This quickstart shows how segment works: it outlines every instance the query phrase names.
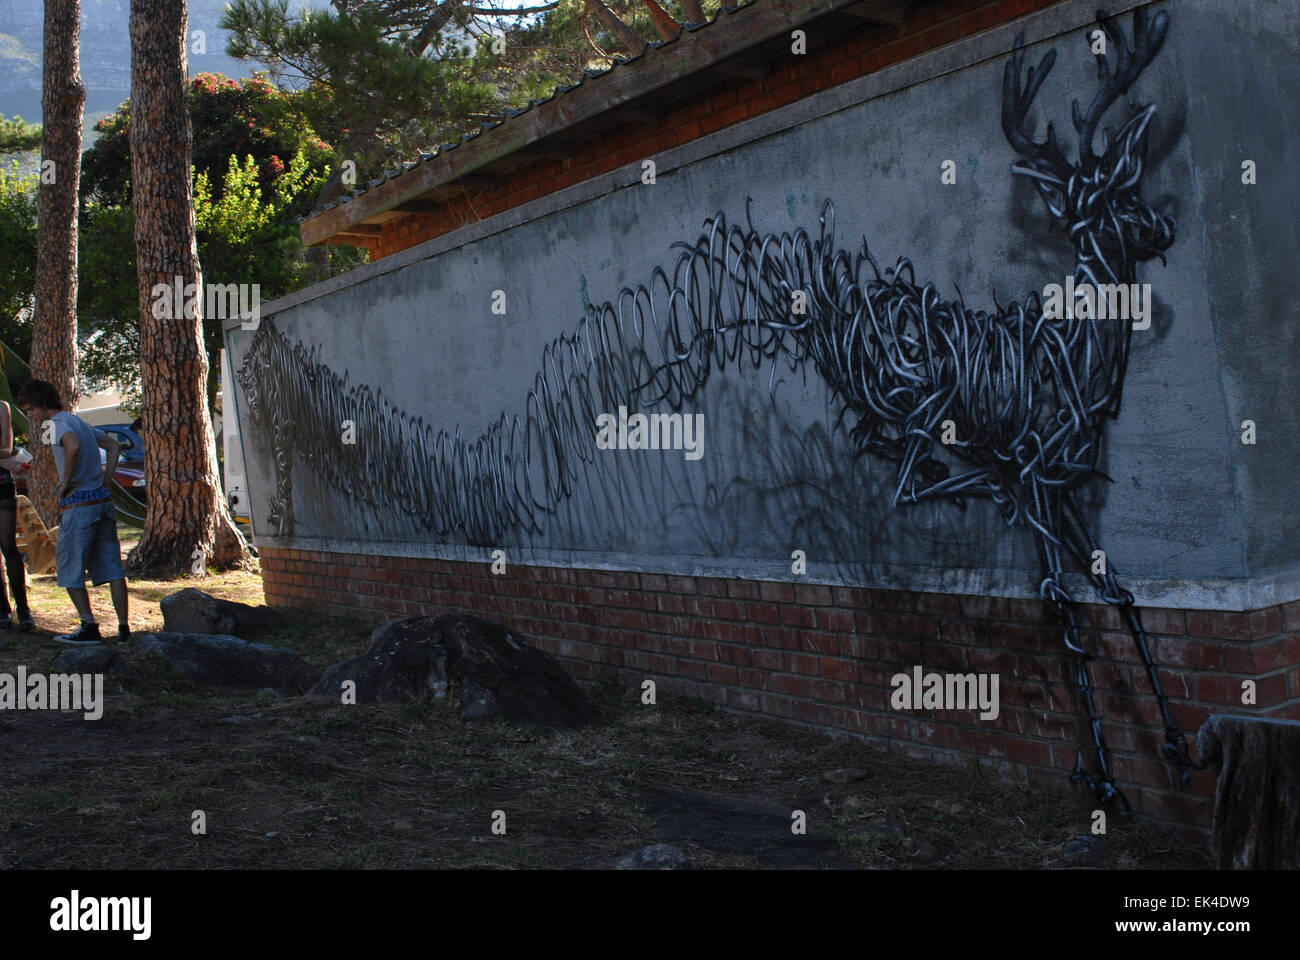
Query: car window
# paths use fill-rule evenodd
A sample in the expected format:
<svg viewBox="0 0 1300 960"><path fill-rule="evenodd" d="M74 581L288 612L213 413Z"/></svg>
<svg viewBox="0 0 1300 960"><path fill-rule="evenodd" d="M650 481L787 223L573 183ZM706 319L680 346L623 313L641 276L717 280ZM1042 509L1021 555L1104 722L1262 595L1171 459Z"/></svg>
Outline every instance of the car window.
<svg viewBox="0 0 1300 960"><path fill-rule="evenodd" d="M134 443L130 436L119 431L113 430L104 431L110 434L116 439L123 450L134 448Z"/></svg>

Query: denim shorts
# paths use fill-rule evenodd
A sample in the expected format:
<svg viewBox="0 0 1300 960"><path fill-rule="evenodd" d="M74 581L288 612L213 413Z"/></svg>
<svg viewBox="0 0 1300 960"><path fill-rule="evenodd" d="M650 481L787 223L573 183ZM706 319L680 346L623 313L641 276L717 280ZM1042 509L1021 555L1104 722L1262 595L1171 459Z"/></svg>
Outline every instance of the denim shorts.
<svg viewBox="0 0 1300 960"><path fill-rule="evenodd" d="M85 587L85 573L89 571L92 582L96 585L124 578L120 545L117 534L115 508L110 500L102 503L66 509L62 512L56 547L56 565L58 586L66 588Z"/></svg>

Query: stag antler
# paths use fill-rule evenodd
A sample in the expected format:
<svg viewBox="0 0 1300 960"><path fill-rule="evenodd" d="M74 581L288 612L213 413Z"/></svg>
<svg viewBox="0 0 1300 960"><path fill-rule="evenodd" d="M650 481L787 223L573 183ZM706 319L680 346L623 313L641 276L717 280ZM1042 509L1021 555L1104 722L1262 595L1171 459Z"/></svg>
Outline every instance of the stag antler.
<svg viewBox="0 0 1300 960"><path fill-rule="evenodd" d="M1046 168L1064 183L1069 180L1074 168L1056 143L1052 123L1048 123L1046 140L1042 143L1035 142L1024 130L1024 122L1029 108L1039 88L1055 62L1056 54L1054 48L1045 54L1037 68L1031 68L1027 71L1025 86L1021 89L1019 80L1024 58L1024 32L1016 38L1012 58L1004 69L1002 112L1002 128L1008 141L1018 153L1035 162L1039 169Z"/></svg>
<svg viewBox="0 0 1300 960"><path fill-rule="evenodd" d="M1098 9L1098 21L1116 48L1116 71L1111 75L1110 65L1105 54L1098 54L1098 79L1101 85L1086 113L1081 113L1078 100L1074 100L1072 108L1073 122L1079 136L1079 152L1081 164L1094 165L1102 159L1093 152L1093 142L1097 125L1105 111L1123 94L1155 57L1161 47L1169 25L1169 13L1161 12L1149 24L1146 11L1139 7L1134 13L1134 46L1131 50L1117 21ZM1109 129L1104 133L1109 143Z"/></svg>

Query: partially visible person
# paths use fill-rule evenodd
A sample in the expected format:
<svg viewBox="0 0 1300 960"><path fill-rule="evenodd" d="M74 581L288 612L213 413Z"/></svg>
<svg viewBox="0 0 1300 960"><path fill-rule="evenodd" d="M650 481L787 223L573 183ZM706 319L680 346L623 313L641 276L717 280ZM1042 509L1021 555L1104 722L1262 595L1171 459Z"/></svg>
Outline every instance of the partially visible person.
<svg viewBox="0 0 1300 960"><path fill-rule="evenodd" d="M64 409L57 388L47 381L31 380L18 391L14 401L27 415L34 437L49 436L57 468L61 514L56 551L57 583L66 589L82 621L77 632L54 637L59 642L74 644L94 644L102 642L85 586L87 570L94 585L109 584L112 601L118 620L118 643L129 642L128 598L116 527L116 515L107 486L116 470L120 445L108 434L97 435L89 424ZM107 455L102 470L98 449L102 447ZM52 432L47 434L46 421L50 422Z"/></svg>
<svg viewBox="0 0 1300 960"><path fill-rule="evenodd" d="M8 593L12 592L14 609L17 615L17 625L20 630L31 630L35 624L29 609L26 591L26 573L22 556L16 543L17 503L13 477L8 469L0 466L0 548L9 584L9 592L0 584L0 630L13 629ZM8 403L0 400L0 461L7 460L15 454L11 409Z"/></svg>

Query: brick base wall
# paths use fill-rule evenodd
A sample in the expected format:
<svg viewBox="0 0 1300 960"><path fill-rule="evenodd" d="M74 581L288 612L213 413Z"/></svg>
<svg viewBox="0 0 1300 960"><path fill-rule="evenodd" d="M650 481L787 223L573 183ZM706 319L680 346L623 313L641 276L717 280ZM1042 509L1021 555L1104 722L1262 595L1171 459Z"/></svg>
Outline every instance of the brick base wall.
<svg viewBox="0 0 1300 960"><path fill-rule="evenodd" d="M501 620L559 659L579 681L612 681L633 687L653 678L661 691L702 697L732 709L755 712L830 731L847 732L881 749L952 764L977 758L1008 777L1064 791L1085 726L1053 610L1045 602L790 583L509 565L505 576L492 576L488 564L263 548L260 552L268 605L299 606L376 623L406 616L457 610ZM1250 712L1300 720L1300 602L1245 613L1143 609L1143 617L1173 717L1191 745L1202 722L1213 712ZM1164 738L1155 701L1136 650L1113 607L1083 604L1081 620L1085 647L1099 652L1091 670L1116 776L1137 811L1188 833L1209 828L1214 775L1198 771L1184 792L1158 754ZM897 711L890 707L890 678L918 665L929 671L998 673L1001 710L997 719L979 720L974 711ZM1243 680L1256 681L1256 705L1241 705Z"/></svg>

